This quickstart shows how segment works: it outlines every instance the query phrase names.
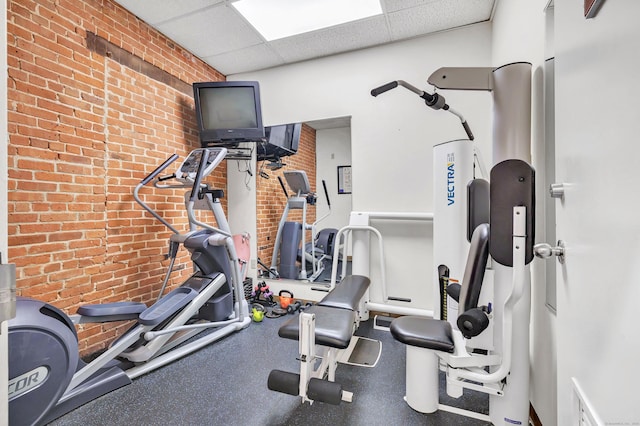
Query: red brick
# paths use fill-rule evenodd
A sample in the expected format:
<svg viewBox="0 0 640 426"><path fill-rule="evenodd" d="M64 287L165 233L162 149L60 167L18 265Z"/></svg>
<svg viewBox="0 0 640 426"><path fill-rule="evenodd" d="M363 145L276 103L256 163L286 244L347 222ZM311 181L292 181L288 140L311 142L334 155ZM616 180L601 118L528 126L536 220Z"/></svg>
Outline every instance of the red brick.
<svg viewBox="0 0 640 426"><path fill-rule="evenodd" d="M163 275L168 231L133 202L132 189L143 177L175 151L183 156L198 145L192 98L86 49L86 31L94 32L186 82L220 80L225 78L110 0L24 2L9 0L7 5L8 49L9 217L9 257L18 265L18 291L45 300L71 312L83 301L124 300L129 297L146 301L154 299ZM178 229L187 229L181 193L145 189L153 206L168 216ZM126 324L80 327L80 346L84 351L104 347L104 332L111 338L126 330ZM217 187L226 188L223 166L213 179ZM175 273L170 285L176 286L190 270L184 269ZM180 254L180 263L189 264L188 255Z"/></svg>

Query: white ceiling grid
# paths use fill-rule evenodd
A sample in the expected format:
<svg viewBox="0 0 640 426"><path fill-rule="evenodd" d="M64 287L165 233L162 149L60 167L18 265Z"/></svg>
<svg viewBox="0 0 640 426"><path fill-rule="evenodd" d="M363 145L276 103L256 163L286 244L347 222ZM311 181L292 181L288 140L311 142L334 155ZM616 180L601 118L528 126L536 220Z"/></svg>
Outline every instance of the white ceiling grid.
<svg viewBox="0 0 640 426"><path fill-rule="evenodd" d="M384 14L315 31L268 42L232 7L233 0L115 0L122 6L195 55L226 75L257 70L374 46L484 21L491 20L495 0L380 0Z"/></svg>

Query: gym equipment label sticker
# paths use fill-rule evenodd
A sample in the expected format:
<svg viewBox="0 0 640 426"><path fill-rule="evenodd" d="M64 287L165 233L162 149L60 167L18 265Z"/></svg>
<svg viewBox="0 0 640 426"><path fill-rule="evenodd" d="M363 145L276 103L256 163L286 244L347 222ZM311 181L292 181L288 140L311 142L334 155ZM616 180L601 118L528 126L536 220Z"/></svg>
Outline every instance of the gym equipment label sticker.
<svg viewBox="0 0 640 426"><path fill-rule="evenodd" d="M41 366L14 378L9 381L8 390L8 396L10 401L31 390L41 385L45 382L49 372L48 368L44 366Z"/></svg>
<svg viewBox="0 0 640 426"><path fill-rule="evenodd" d="M455 168L454 170L455 158L454 153L448 153L447 156L447 192L448 206L454 205L455 201Z"/></svg>

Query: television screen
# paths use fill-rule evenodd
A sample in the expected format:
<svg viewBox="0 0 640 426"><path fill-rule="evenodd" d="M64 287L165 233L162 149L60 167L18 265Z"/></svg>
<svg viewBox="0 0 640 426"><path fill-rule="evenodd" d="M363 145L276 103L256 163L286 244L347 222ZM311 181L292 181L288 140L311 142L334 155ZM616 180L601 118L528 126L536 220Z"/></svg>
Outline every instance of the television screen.
<svg viewBox="0 0 640 426"><path fill-rule="evenodd" d="M265 127L265 135L266 141L258 145L257 156L258 161L269 160L276 160L283 157L294 155L298 149L301 133L302 123L295 123L283 125Z"/></svg>
<svg viewBox="0 0 640 426"><path fill-rule="evenodd" d="M259 86L257 82L238 81L223 82L194 83L194 97L197 121L199 129L201 143L203 147L212 144L232 142L255 142L263 140L265 135L261 114Z"/></svg>

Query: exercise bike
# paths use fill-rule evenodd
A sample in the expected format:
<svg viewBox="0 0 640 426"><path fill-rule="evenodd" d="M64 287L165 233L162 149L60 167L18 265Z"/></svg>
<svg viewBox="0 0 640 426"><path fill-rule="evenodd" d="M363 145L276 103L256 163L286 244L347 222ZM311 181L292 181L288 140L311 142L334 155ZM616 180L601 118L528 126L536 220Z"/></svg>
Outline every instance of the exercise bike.
<svg viewBox="0 0 640 426"><path fill-rule="evenodd" d="M9 419L11 425L34 425L45 424L91 400L130 383L132 379L165 365L232 333L248 327L251 321L242 288L240 264L229 227L219 200L223 194L202 184L202 179L213 171L225 158L226 148L201 148L193 151L173 175L157 177L179 157L174 154L140 182L134 190L134 199L147 211L172 231L169 249L170 265L157 301L149 307L139 302L123 302L80 306L76 315L68 316L53 305L27 298L17 298L16 317L9 322ZM182 234L139 198L138 191L153 180L157 188L187 188L185 202L191 231ZM97 323L134 319L135 324L123 335L110 344L108 349L88 364L79 359L78 340L74 324ZM193 274L179 287L163 296L180 244L187 248L195 266ZM218 228L201 222L195 217L194 209L208 208L214 215ZM217 330L207 333L200 333L213 327Z"/></svg>

